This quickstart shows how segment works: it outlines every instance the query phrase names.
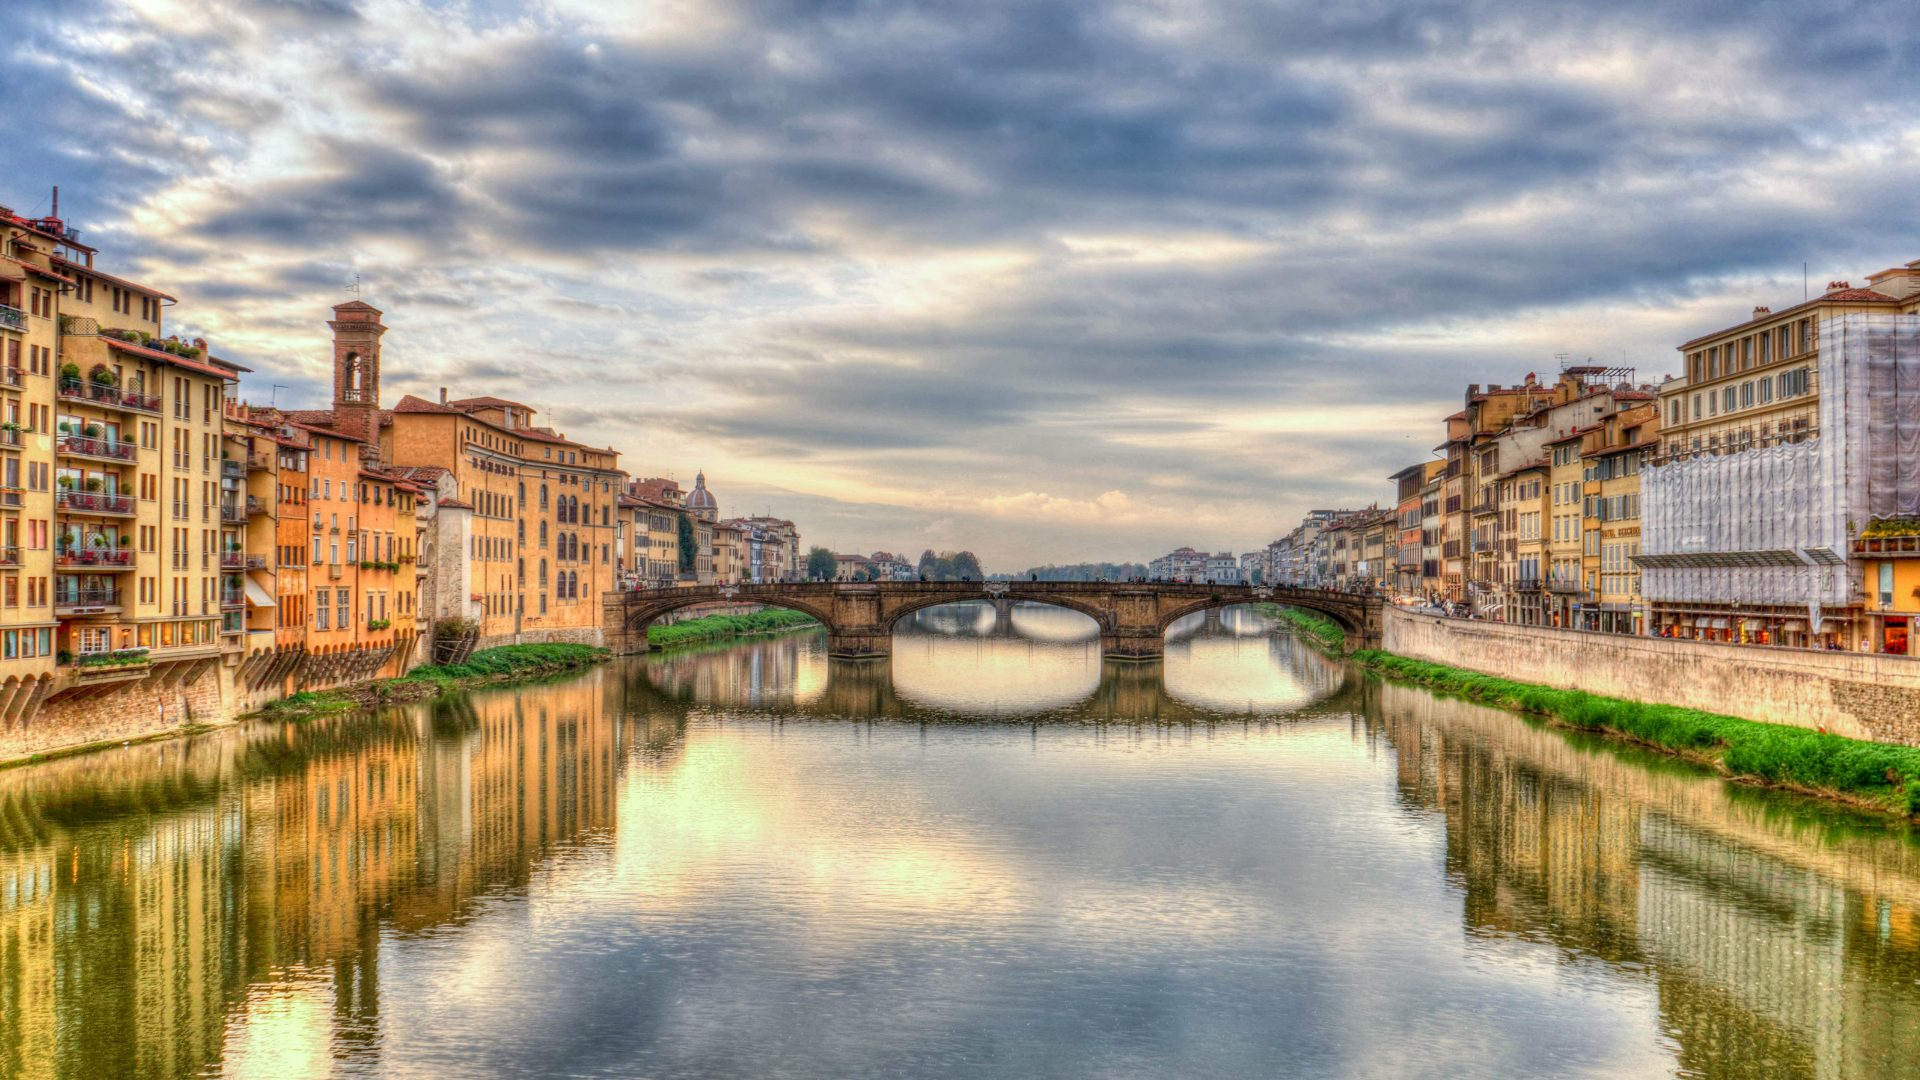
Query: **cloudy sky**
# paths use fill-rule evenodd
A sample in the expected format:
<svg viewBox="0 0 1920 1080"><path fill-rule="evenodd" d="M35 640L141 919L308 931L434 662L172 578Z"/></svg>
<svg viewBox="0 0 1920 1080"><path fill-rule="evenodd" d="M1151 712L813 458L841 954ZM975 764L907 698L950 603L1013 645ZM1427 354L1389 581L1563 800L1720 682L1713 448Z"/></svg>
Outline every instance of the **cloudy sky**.
<svg viewBox="0 0 1920 1080"><path fill-rule="evenodd" d="M325 397L327 310L356 278L387 319L385 397L498 394L541 408L572 438L617 446L635 475L708 476L727 513L773 511L838 550L973 548L997 571L1046 561L1147 558L1181 543L1239 551L1282 535L1307 508L1388 499L1384 475L1427 456L1467 382L1504 383L1590 357L1656 378L1673 369L1675 343L1801 296L1803 261L1817 287L1920 257L1913 202L1920 5L1884 2L1240 2L619 0L0 0L12 40L0 72L1 204L37 216L58 183L63 211L104 262L181 298L170 326L257 370L246 397L312 407Z"/></svg>

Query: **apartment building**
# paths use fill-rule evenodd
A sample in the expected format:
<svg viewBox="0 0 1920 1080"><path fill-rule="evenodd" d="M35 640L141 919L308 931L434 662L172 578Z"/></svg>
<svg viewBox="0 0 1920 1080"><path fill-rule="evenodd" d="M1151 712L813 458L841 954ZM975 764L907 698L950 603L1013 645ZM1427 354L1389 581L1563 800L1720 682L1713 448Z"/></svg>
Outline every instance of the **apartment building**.
<svg viewBox="0 0 1920 1080"><path fill-rule="evenodd" d="M1651 393L1624 392L1613 395L1617 411L1602 422L1601 429L1583 449L1583 580L1592 602L1577 620L1580 628L1619 633L1645 633L1646 615L1640 590L1641 575L1633 560L1640 552L1640 479L1643 466L1655 456L1659 445L1659 408Z"/></svg>
<svg viewBox="0 0 1920 1080"><path fill-rule="evenodd" d="M1749 319L1679 345L1684 374L1660 387L1661 451L1641 477L1644 524L1639 566L1655 633L1709 640L1868 650L1887 648L1889 624L1899 648L1907 625L1880 605L1879 566L1895 559L1866 560L1867 542L1920 512L1920 484L1907 481L1900 433L1910 421L1908 380L1920 377L1907 357L1920 332L1920 261L1871 275L1864 290L1836 280L1822 294L1778 312L1757 306Z"/></svg>

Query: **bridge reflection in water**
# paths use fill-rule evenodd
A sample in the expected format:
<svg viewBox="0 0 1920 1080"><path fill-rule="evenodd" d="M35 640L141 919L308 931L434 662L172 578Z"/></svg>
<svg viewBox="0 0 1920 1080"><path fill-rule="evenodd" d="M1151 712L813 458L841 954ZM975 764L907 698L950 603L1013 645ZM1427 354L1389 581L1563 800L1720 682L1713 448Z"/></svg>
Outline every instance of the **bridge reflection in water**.
<svg viewBox="0 0 1920 1080"><path fill-rule="evenodd" d="M797 724L884 731L886 725L1056 726L1048 746L1060 754L1101 738L1077 725L1254 732L1248 754L1383 763L1336 794L1339 815L1375 815L1390 837L1373 869L1406 893L1402 945L1439 964L1462 941L1470 972L1434 1008L1486 1008L1470 1037L1492 1075L1561 1075L1606 1060L1623 1076L1894 1078L1913 1075L1920 1030L1920 847L1906 831L1724 783L1681 766L1416 690L1359 679L1245 612L1180 623L1169 636L1165 672L1102 661L1098 647L1049 610L1014 608L1010 628L975 609L929 609L898 635L892 664L829 664L819 633L629 660L582 678L298 725L263 724L0 773L0 1076L541 1075L566 1071L576 1029L560 1022L557 1044L498 1012L492 999L562 955L570 981L593 973L591 956L631 946L617 899L642 888L657 906L680 888L680 907L646 912L666 932L638 975L597 983L592 1006L562 994L561 1013L668 1019L716 973L678 979L663 959L697 947L705 914L734 927L725 950L754 949L794 928L749 921L777 892L726 889L743 865L785 866L793 832L752 833L795 812L759 774L732 775L810 748L759 736ZM915 942L967 938L1003 922L1035 933L1068 917L1015 891L995 896L1005 911L870 944L892 968L921 962ZM767 1064L811 1048L809 1039L756 1027L748 983L719 981L707 1015L727 1015L728 1060ZM1259 876L1279 839L1256 846L1199 894L1238 920L1274 881ZM1388 1035L1408 1054L1449 1043L1416 1017L1368 1017L1367 1044ZM1261 1014L1317 1015L1319 987L1261 982ZM829 919L881 934L850 870ZM1153 894L1114 896L1137 924L1181 891L1168 879ZM834 975L843 955L829 949L809 955L841 1004L863 989ZM1034 666L1020 692L983 690L1016 651ZM577 938L530 941L531 927L560 927L582 910L591 914ZM1516 966L1531 980L1490 999L1475 984ZM718 810L727 783L752 787L749 816ZM926 776L886 777L907 801L935 797ZM1594 1004L1573 1019L1530 1018L1571 996ZM1235 792L1246 801L1298 775L1282 768ZM680 1034L660 1019L644 1049L666 1055ZM966 819L969 846L994 837L993 819ZM1166 841L1150 815L1129 825L1152 845ZM1265 945L1257 924L1222 940ZM1143 1020L1125 1037L1146 1046L1156 1022ZM1204 918L1182 948L1207 948ZM1098 1048L1077 1028L1071 1054ZM1001 876L1019 860L982 860ZM1247 1075L1277 1071L1265 1055ZM1147 784L1172 773L1127 772Z"/></svg>

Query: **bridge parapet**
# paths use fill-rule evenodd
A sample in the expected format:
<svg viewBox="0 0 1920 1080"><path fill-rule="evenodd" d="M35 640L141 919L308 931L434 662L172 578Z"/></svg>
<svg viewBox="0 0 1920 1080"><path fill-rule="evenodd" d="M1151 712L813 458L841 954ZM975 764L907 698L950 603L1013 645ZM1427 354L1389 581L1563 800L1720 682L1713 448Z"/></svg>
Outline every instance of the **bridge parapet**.
<svg viewBox="0 0 1920 1080"><path fill-rule="evenodd" d="M1119 660L1154 660L1163 655L1166 627L1186 615L1232 605L1267 602L1305 608L1328 616L1345 629L1349 649L1379 645L1384 602L1377 596L1314 589L1136 582L990 582L814 582L648 589L603 594L605 637L617 652L639 652L647 650L646 628L657 618L686 606L722 603L756 604L800 611L819 620L828 631L830 655L847 658L890 656L893 625L901 618L923 608L966 601L990 601L998 609L1023 601L1062 607L1088 615L1100 625L1104 655Z"/></svg>

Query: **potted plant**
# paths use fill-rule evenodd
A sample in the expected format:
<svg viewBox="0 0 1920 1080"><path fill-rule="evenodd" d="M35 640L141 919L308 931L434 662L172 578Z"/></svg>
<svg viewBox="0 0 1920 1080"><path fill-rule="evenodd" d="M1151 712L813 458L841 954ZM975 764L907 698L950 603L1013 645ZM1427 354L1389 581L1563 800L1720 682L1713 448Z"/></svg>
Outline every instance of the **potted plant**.
<svg viewBox="0 0 1920 1080"><path fill-rule="evenodd" d="M103 488L102 482L98 477L85 479L85 490L90 493L100 493Z"/></svg>
<svg viewBox="0 0 1920 1080"><path fill-rule="evenodd" d="M84 435L89 438L99 439L103 434L103 430L100 426L89 424L84 429Z"/></svg>
<svg viewBox="0 0 1920 1080"><path fill-rule="evenodd" d="M62 476L58 477L57 484L63 490L71 490L73 486L73 478L70 476Z"/></svg>
<svg viewBox="0 0 1920 1080"><path fill-rule="evenodd" d="M94 368L91 374L91 379L96 385L109 387L115 385L117 381L112 371L103 366Z"/></svg>
<svg viewBox="0 0 1920 1080"><path fill-rule="evenodd" d="M78 379L81 373L78 364L71 362L66 362L61 365L60 372L63 378L72 379Z"/></svg>
<svg viewBox="0 0 1920 1080"><path fill-rule="evenodd" d="M122 536L119 539L121 549L130 551L132 547L132 540L130 536Z"/></svg>

